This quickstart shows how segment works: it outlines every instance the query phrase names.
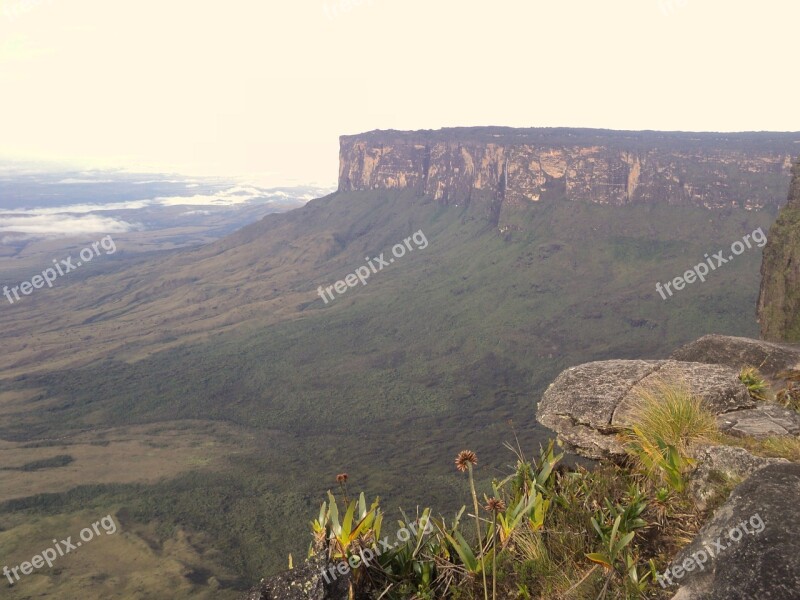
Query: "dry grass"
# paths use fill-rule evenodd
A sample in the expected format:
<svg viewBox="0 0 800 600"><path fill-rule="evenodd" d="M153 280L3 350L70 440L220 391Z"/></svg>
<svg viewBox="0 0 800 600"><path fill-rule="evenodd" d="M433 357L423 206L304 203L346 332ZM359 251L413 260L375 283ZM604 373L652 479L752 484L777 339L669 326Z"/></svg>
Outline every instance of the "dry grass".
<svg viewBox="0 0 800 600"><path fill-rule="evenodd" d="M712 441L718 432L715 415L705 408L701 399L693 393L687 384L680 382L669 382L659 380L639 391L639 404L632 410L632 419L651 440L660 439L665 443L685 451L695 443Z"/></svg>
<svg viewBox="0 0 800 600"><path fill-rule="evenodd" d="M750 437L737 437L726 435L719 435L719 441L724 444L743 448L756 455L768 458L784 458L793 462L800 462L800 439L783 436L778 436L762 439L758 439Z"/></svg>

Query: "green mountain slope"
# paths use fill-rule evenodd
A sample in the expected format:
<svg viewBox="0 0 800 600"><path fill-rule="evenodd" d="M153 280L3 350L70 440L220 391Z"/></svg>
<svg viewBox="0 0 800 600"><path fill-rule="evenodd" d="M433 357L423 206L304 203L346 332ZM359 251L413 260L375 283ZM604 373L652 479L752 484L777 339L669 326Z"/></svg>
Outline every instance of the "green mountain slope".
<svg viewBox="0 0 800 600"><path fill-rule="evenodd" d="M467 208L440 204L408 192L337 193L286 215L273 215L208 248L169 255L129 272L100 275L64 292L61 323L49 335L78 336L91 332L85 355L65 369L62 347L36 373L5 380L0 397L0 438L22 442L65 437L96 428L197 419L225 421L256 440L256 447L231 459L224 470L198 470L160 483L93 486L4 504L0 524L14 524L22 515L65 514L89 503L99 509L120 508L131 531L157 522L159 544L179 529L205 534L203 546L236 575L227 585L248 583L305 552L307 520L337 472L348 471L354 484L384 497L384 505L410 508L421 501L449 510L462 481L452 475L452 457L463 447L473 448L496 475L510 458L498 450L512 435L510 419L528 449L549 435L535 423L534 407L543 389L562 368L588 360L621 357L663 357L680 344L709 332L756 335L753 315L759 280L760 249L755 247L665 301L656 292L655 283L668 281L759 227L766 231L774 216L767 212L648 206L614 207L558 201L540 202L518 212L522 231L501 233ZM326 305L317 294L317 286L328 286L421 229L428 242Z"/></svg>

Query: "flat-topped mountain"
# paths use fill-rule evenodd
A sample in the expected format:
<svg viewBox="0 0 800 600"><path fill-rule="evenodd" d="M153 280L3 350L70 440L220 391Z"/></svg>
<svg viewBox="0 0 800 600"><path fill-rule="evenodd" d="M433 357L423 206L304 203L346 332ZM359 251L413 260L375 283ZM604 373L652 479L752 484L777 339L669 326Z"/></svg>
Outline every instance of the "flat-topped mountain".
<svg viewBox="0 0 800 600"><path fill-rule="evenodd" d="M411 189L445 202L476 201L484 202L497 220L502 209L552 198L616 205L643 203L704 206L708 208L739 207L754 209L779 205L784 201L794 155L800 150L800 133L697 133L547 128L525 129L482 127L409 132L379 131L341 137L339 191L386 189Z"/></svg>

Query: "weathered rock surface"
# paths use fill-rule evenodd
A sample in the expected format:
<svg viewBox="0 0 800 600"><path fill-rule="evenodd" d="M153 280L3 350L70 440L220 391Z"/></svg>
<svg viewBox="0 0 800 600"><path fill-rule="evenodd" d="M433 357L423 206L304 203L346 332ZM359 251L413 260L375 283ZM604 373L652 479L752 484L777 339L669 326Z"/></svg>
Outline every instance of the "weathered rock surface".
<svg viewBox="0 0 800 600"><path fill-rule="evenodd" d="M738 436L751 436L757 438L764 438L772 436L795 436L800 435L800 414L793 410L786 409L774 404L760 404L752 409L738 411L718 416L718 424L721 431Z"/></svg>
<svg viewBox="0 0 800 600"><path fill-rule="evenodd" d="M775 194L765 182L787 190L797 135L791 134L716 134L649 132L622 132L580 129L517 129L497 127L481 127L408 132L377 131L341 137L339 191L382 189L416 189L441 201L466 202L476 191L505 205L524 204L552 197L595 203L621 205L636 202L663 203L728 208L733 204L754 208L777 204ZM704 164L704 170L697 170L696 164Z"/></svg>
<svg viewBox="0 0 800 600"><path fill-rule="evenodd" d="M712 334L704 336L676 350L671 357L675 360L724 365L738 370L746 366L757 367L764 376L772 381L779 372L800 367L800 346L774 343L747 338Z"/></svg>
<svg viewBox="0 0 800 600"><path fill-rule="evenodd" d="M661 580L668 588L671 584L680 586L674 600L800 600L800 507L797 500L800 495L800 465L791 463L769 465L759 470L735 489L726 503L720 507L691 544L678 554L666 575L661 574Z"/></svg>
<svg viewBox="0 0 800 600"><path fill-rule="evenodd" d="M800 160L792 170L793 175L787 204L782 208L778 218L769 231L767 244L764 248L761 271L762 281L758 304L758 311L762 337L766 340L800 342Z"/></svg>
<svg viewBox="0 0 800 600"><path fill-rule="evenodd" d="M630 412L637 400L639 391L662 378L667 381L682 381L696 394L703 399L707 407L717 415L756 406L745 387L738 379L738 371L725 366L667 360L655 361L627 360L613 360L589 363L567 369L549 386L539 404L537 415L539 422L557 432L560 438L582 455L591 458L601 458L623 455L624 452L615 435L630 423Z"/></svg>
<svg viewBox="0 0 800 600"><path fill-rule="evenodd" d="M759 470L771 464L788 463L787 459L777 458L766 458L755 456L743 448L720 445L708 445L697 448L693 456L699 464L692 474L688 489L702 509L713 494L715 489L714 482L719 475L730 478L746 479Z"/></svg>
<svg viewBox="0 0 800 600"><path fill-rule="evenodd" d="M242 600L347 600L349 576L340 576L336 579L324 577L322 571L327 564L323 556L319 555L308 560L297 567L262 581L259 586L250 590Z"/></svg>

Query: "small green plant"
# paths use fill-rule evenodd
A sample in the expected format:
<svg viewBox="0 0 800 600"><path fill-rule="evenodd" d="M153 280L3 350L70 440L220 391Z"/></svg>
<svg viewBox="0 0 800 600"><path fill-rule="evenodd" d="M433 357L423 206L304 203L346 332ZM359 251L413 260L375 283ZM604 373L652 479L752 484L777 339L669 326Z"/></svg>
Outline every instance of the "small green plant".
<svg viewBox="0 0 800 600"><path fill-rule="evenodd" d="M450 582L447 578L441 577L437 567L437 560L446 554L439 532L440 528L431 516L431 510L427 508L412 521L403 512L403 520L398 521L399 528L410 532L409 538L404 542L390 551L382 554L378 557L379 568L374 582L378 589L382 588L381 597L391 600L400 600L411 596L421 599L441 597L446 595Z"/></svg>
<svg viewBox="0 0 800 600"><path fill-rule="evenodd" d="M751 397L756 400L761 401L767 401L770 387L761 375L757 368L750 366L746 366L741 369L739 376L739 380L746 386Z"/></svg>
<svg viewBox="0 0 800 600"><path fill-rule="evenodd" d="M631 430L630 439L627 446L628 451L635 456L640 469L659 483L664 482L676 492L681 493L685 491L687 483L687 474L696 464L695 460L682 454L677 447L666 443L662 439L647 433L638 426L633 426Z"/></svg>
<svg viewBox="0 0 800 600"><path fill-rule="evenodd" d="M612 503L609 499L605 499L605 508L596 513L591 522L601 541L601 551L586 554L589 560L605 569L608 575L601 594L603 598L615 574L621 575L626 588L633 588L639 593L643 592L647 585L648 572L640 574L635 553L631 546L638 529L644 528L648 524L639 516L645 511L647 504L641 492L635 488L631 488L625 505Z"/></svg>
<svg viewBox="0 0 800 600"><path fill-rule="evenodd" d="M518 457L514 473L494 486L495 497L502 498L507 509L497 515L497 526L501 543L505 546L510 542L515 532L524 525L535 531L543 527L551 502L554 467L563 459L563 454L556 455L552 439L547 447L540 450L540 457L534 466L528 462L520 448L515 449L507 445Z"/></svg>

